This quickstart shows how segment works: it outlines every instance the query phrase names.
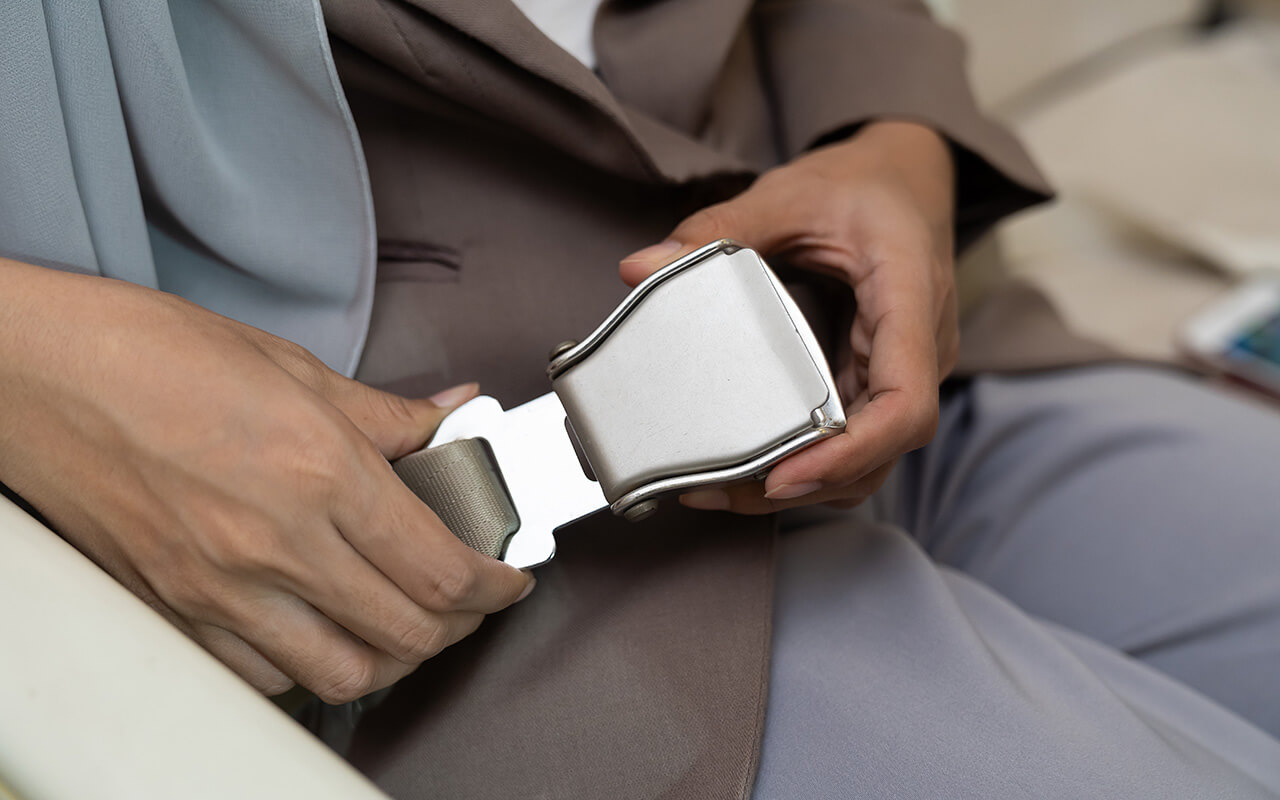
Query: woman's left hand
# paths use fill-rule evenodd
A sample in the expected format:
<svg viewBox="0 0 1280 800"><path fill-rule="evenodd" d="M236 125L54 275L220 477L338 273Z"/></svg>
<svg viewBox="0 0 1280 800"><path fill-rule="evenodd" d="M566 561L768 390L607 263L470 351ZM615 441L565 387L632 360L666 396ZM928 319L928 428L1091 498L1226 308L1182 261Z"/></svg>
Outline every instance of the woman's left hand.
<svg viewBox="0 0 1280 800"><path fill-rule="evenodd" d="M779 462L765 481L685 494L680 501L690 507L756 514L820 502L851 508L879 489L898 457L931 441L938 422L938 385L955 365L958 347L958 317L953 265L954 169L948 145L934 130L913 123L888 121L868 124L850 139L811 152L761 176L749 189L729 201L705 208L682 222L666 241L633 254L620 263L622 278L632 285L681 255L720 238L736 239L772 259L842 277L852 288L858 304L848 343L835 373L849 415L846 431Z"/></svg>

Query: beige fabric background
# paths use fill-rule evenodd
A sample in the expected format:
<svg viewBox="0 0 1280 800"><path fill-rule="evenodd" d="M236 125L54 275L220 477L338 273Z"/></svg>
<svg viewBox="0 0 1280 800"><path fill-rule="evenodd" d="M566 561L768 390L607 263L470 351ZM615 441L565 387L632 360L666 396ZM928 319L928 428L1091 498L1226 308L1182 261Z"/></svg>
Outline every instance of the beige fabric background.
<svg viewBox="0 0 1280 800"><path fill-rule="evenodd" d="M1243 17L1207 36L1193 30L1211 4L1195 0L937 0L937 11L970 39L972 76L981 102L1017 131L1061 193L1058 203L1023 214L1003 227L997 238L1007 269L1045 290L1073 330L1140 358L1175 358L1174 335L1179 322L1252 271L1280 265L1280 75L1280 2L1261 0L1238 5Z"/></svg>

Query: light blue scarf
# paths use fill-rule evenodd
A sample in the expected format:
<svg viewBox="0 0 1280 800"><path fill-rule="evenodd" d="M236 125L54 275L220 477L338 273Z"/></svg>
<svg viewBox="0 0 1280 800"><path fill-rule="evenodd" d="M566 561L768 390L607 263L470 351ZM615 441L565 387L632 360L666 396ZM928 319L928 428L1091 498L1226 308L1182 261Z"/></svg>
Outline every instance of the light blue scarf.
<svg viewBox="0 0 1280 800"><path fill-rule="evenodd" d="M210 309L298 342L338 370L351 375L359 361L370 314L376 238L365 164L354 127L334 69L317 0L0 0L0 253L13 259L125 280L179 294Z"/></svg>

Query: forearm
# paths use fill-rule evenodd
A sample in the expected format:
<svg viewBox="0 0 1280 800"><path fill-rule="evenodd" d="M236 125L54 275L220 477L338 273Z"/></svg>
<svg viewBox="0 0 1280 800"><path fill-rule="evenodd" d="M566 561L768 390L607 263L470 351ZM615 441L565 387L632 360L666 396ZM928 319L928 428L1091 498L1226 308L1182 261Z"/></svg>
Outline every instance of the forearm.
<svg viewBox="0 0 1280 800"><path fill-rule="evenodd" d="M0 257L0 283L3 287L0 297L0 375L7 380L29 377L32 364L40 361L50 347L46 337L56 332L50 329L49 318L54 307L61 306L74 316L83 293L82 281L100 282L104 280L69 274ZM62 337L71 336L71 331L63 331Z"/></svg>
<svg viewBox="0 0 1280 800"><path fill-rule="evenodd" d="M25 417L18 412L23 406L40 401L41 386L65 376L69 365L60 362L60 355L71 350L67 345L74 332L56 324L54 318L59 308L74 320L77 316L80 288L75 281L80 277L7 259L0 258L0 283L4 288L0 295L0 481L14 481L16 437L25 423Z"/></svg>

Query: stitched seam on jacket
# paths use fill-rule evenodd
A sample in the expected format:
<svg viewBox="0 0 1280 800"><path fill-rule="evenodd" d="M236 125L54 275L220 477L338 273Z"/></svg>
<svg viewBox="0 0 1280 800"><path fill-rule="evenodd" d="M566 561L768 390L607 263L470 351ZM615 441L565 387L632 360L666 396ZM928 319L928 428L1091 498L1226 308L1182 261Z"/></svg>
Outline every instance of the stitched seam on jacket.
<svg viewBox="0 0 1280 800"><path fill-rule="evenodd" d="M767 557L768 567L767 588L762 599L764 621L759 649L761 654L756 697L756 720L752 735L752 745L742 783L738 793L739 800L751 800L761 759L770 674L774 597L776 589L777 543L779 532L777 514L771 516Z"/></svg>

